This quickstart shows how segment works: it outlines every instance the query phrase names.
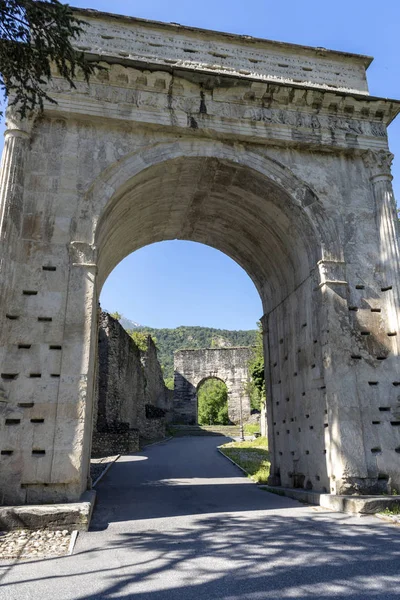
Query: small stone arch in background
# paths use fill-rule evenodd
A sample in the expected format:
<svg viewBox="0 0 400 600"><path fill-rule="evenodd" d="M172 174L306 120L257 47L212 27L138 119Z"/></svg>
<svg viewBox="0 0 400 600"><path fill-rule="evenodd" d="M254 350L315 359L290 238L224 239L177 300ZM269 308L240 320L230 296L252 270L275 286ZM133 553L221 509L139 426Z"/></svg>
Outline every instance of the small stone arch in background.
<svg viewBox="0 0 400 600"><path fill-rule="evenodd" d="M254 350L250 347L231 347L229 348L213 348L190 350L181 350L175 353L174 358L174 418L176 422L193 425L197 423L198 410L197 405L197 390L204 381L210 378L220 379L226 384L228 392L228 415L232 423L239 423L241 414L244 422L249 419L251 411L249 394L247 390L248 374L248 363Z"/></svg>

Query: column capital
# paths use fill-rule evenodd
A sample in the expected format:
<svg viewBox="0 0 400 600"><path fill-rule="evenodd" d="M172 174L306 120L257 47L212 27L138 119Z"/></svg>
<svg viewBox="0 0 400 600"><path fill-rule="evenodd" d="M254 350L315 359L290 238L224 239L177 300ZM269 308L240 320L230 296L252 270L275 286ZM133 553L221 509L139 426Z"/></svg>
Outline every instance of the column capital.
<svg viewBox="0 0 400 600"><path fill-rule="evenodd" d="M33 127L39 112L35 111L30 112L29 115L24 118L21 117L16 106L8 106L5 113L6 117L5 119L6 129L4 134L5 138L10 137L30 138Z"/></svg>
<svg viewBox="0 0 400 600"><path fill-rule="evenodd" d="M97 267L97 248L93 245L86 242L72 241L69 245L69 251L71 260L73 266L82 267Z"/></svg>
<svg viewBox="0 0 400 600"><path fill-rule="evenodd" d="M365 166L369 169L370 173L370 179L373 180L377 177L383 177L392 179L391 169L391 165L394 157L394 155L388 151L381 149L383 150L376 151L368 150L362 154L362 156Z"/></svg>
<svg viewBox="0 0 400 600"><path fill-rule="evenodd" d="M259 320L261 324L262 328L262 330L264 334L268 332L268 314L264 314Z"/></svg>
<svg viewBox="0 0 400 600"><path fill-rule="evenodd" d="M317 263L319 274L319 283L317 289L321 288L326 285L330 285L339 286L337 285L347 286L348 284L346 277L346 264L344 261L329 259L320 259Z"/></svg>

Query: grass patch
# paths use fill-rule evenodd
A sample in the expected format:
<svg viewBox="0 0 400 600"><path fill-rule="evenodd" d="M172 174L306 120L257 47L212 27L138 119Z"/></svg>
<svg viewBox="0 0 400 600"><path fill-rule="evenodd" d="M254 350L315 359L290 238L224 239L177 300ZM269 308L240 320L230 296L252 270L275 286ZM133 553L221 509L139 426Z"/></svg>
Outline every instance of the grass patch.
<svg viewBox="0 0 400 600"><path fill-rule="evenodd" d="M244 427L244 433L247 435L253 435L257 433L260 433L260 425L258 424L245 424Z"/></svg>
<svg viewBox="0 0 400 600"><path fill-rule="evenodd" d="M221 452L231 459L248 472L251 478L258 483L266 483L270 472L270 465L267 439L264 437L259 437L252 441L236 442L231 442L220 447Z"/></svg>
<svg viewBox="0 0 400 600"><path fill-rule="evenodd" d="M400 505L395 505L391 508L387 508L380 514L383 514L389 516L396 516L400 515Z"/></svg>

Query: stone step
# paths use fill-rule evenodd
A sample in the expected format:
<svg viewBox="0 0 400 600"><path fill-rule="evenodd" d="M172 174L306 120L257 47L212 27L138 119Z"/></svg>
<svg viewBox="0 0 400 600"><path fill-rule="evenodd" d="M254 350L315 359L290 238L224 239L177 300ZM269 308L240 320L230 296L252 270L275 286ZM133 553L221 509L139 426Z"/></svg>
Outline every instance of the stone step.
<svg viewBox="0 0 400 600"><path fill-rule="evenodd" d="M236 437L240 435L240 430L239 426L200 426L178 425L173 425L174 435L179 437L186 436L211 436L216 435L230 437Z"/></svg>

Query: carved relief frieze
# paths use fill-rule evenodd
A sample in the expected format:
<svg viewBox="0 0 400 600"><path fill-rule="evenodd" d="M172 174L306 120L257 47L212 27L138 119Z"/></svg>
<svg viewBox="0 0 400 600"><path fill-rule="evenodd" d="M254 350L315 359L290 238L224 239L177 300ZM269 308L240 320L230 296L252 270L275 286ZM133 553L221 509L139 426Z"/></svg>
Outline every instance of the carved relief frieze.
<svg viewBox="0 0 400 600"><path fill-rule="evenodd" d="M299 111L265 108L247 108L241 118L247 118L256 121L288 125L292 127L308 128L314 130L325 129L345 134L364 135L383 138L386 137L386 127L381 123L376 123L341 117L333 116L326 114L313 114Z"/></svg>
<svg viewBox="0 0 400 600"><path fill-rule="evenodd" d="M218 85L204 92L200 85L172 75L168 73L143 71L119 65L112 65L107 72L100 71L89 87L84 81L78 81L74 96L81 104L85 98L102 104L106 103L127 108L166 113L172 111L185 113L190 116L205 115L209 118L223 118L242 122L269 124L296 130L307 130L312 134L326 132L328 136L335 135L335 142L346 137L363 136L380 140L386 144L386 128L383 122L376 121L374 117L360 117L364 107L364 113L371 111L359 104L356 111L349 111L349 103L337 100L333 114L329 110L329 101L335 96L330 93L328 98L319 91L291 95L291 102L288 95L289 90L263 84L263 96L259 85L257 89L258 95L252 93L253 87L245 86L222 90ZM52 93L55 98L60 94L70 94L68 86L62 79L54 78L52 85Z"/></svg>

